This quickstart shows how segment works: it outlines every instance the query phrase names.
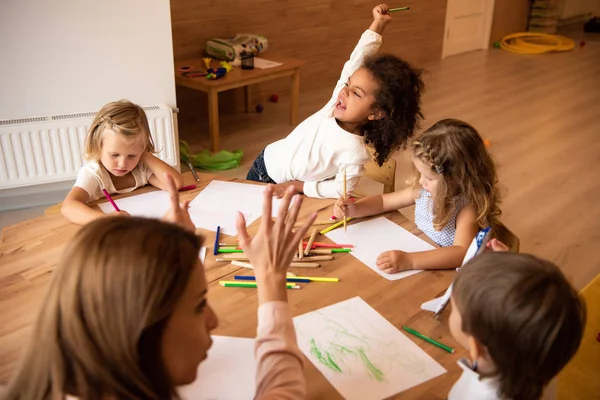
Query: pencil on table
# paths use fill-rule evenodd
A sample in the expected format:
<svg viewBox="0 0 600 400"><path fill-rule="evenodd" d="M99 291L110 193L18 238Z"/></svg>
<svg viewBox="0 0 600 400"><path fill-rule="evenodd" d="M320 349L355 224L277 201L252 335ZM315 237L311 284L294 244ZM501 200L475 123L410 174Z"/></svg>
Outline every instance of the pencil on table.
<svg viewBox="0 0 600 400"><path fill-rule="evenodd" d="M343 184L344 200L347 200L347 187L346 170L344 170L343 177ZM344 220L343 224L344 228L344 232L348 231L347 230L347 218L345 208L344 209Z"/></svg>
<svg viewBox="0 0 600 400"><path fill-rule="evenodd" d="M303 257L304 250L303 247L303 241L304 240L300 239L298 247L298 258L301 260Z"/></svg>
<svg viewBox="0 0 600 400"><path fill-rule="evenodd" d="M291 262L290 265L290 267L309 268L319 268L320 266L321 265L317 263L301 262Z"/></svg>
<svg viewBox="0 0 600 400"><path fill-rule="evenodd" d="M298 259L297 257L293 258L293 260L291 261L300 262L323 261L329 261L334 259L334 257L330 255L319 255L315 256L304 256L302 260Z"/></svg>
<svg viewBox="0 0 600 400"><path fill-rule="evenodd" d="M318 230L315 228L314 227L309 240L304 251L304 255L308 256L309 252L310 253L313 243L315 240L318 233ZM302 240L301 242L301 247L302 245Z"/></svg>

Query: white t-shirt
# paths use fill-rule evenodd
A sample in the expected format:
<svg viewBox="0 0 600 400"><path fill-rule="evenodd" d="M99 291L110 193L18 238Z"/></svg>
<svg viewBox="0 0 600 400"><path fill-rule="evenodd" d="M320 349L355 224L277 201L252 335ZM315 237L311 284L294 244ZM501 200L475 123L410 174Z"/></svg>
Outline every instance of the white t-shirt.
<svg viewBox="0 0 600 400"><path fill-rule="evenodd" d="M138 164L131 172L135 180L135 185L129 188L118 190L115 188L108 171L98 162L90 161L80 169L74 186L82 188L88 193L89 197L88 201L94 201L104 196L102 190L105 189L111 194L127 193L132 191L149 183L149 178L154 174L141 160Z"/></svg>
<svg viewBox="0 0 600 400"><path fill-rule="evenodd" d="M463 373L457 382L453 386L448 395L448 400L502 400L502 397L499 397L498 392L498 388L499 386L497 378L481 378L478 373L474 371L468 366L466 361L463 359L458 361L458 365L463 369Z"/></svg>
<svg viewBox="0 0 600 400"><path fill-rule="evenodd" d="M304 181L304 194L310 197L325 198L337 198L343 194L343 173L346 172L348 192L352 192L357 185L364 170L364 165L372 158L366 147L363 137L348 132L339 127L333 115L339 92L352 74L363 65L365 58L377 53L382 41L381 35L368 29L362 35L350 58L345 64L332 96L328 103L320 110L302 122L287 137L267 146L264 153L264 160L268 175L278 184L294 180Z"/></svg>

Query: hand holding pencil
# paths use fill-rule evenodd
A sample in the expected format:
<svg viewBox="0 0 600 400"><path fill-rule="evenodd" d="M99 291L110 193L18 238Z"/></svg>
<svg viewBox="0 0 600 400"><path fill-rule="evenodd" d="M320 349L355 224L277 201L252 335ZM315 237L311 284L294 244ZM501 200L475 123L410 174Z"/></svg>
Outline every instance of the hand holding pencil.
<svg viewBox="0 0 600 400"><path fill-rule="evenodd" d="M263 210L260 227L255 237L251 238L248 234L246 227L246 222L243 214L239 213L237 219L237 232L240 246L254 268L258 291L259 305L271 301L287 301L286 272L295 254L298 250L298 244L302 239L316 217L316 212L307 218L304 225L294 232L293 228L301 206L302 198L297 195L291 208L288 207L296 191L293 186L288 188L279 207L279 212L275 222L272 217L273 186L269 185L264 191Z"/></svg>

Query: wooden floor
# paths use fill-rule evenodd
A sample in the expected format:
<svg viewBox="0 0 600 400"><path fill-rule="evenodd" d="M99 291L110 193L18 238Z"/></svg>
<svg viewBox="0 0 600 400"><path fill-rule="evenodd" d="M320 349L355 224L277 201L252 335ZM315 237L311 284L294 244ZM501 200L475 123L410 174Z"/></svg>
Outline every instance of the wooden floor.
<svg viewBox="0 0 600 400"><path fill-rule="evenodd" d="M581 288L600 272L600 113L600 42L588 42L586 46L567 53L532 56L516 55L499 50L474 52L456 56L426 65L426 93L424 97L425 128L442 118L450 117L462 119L474 125L484 138L491 140L491 151L498 165L501 184L505 190L505 199L502 206L504 223L520 237L522 251L550 259L560 265L577 288ZM243 177L260 150L269 143L287 135L293 129L288 124L288 104L285 98L276 104L264 102L264 113L225 115L221 119L222 148L231 150L239 148L246 152L241 169L220 172L229 176ZM182 115L181 136L197 150L208 146L206 121L187 122ZM301 95L300 117L305 118L322 106L331 94L331 87L320 91ZM397 188L403 186L408 164L405 154L398 154Z"/></svg>

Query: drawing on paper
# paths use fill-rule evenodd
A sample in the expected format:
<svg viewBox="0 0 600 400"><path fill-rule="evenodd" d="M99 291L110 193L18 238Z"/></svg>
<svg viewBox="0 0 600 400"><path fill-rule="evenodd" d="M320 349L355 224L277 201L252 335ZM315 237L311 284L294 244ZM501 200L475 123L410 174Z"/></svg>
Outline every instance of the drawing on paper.
<svg viewBox="0 0 600 400"><path fill-rule="evenodd" d="M366 321L359 311L346 308L339 310L335 319L345 321L341 324L319 311L315 311L311 324L319 324L320 332L310 338L310 353L314 360L334 372L349 375L360 373L365 373L372 379L378 382L386 382L386 371L401 368L411 371L416 374L425 373L425 365L415 355L400 348L397 342L383 339L384 335L371 325L367 331L357 325L354 321ZM302 324L298 324L297 329L302 330Z"/></svg>
<svg viewBox="0 0 600 400"><path fill-rule="evenodd" d="M359 297L356 297L294 318L299 347L306 356L340 393L346 400L376 400L385 398L443 374L445 369L413 342Z"/></svg>

